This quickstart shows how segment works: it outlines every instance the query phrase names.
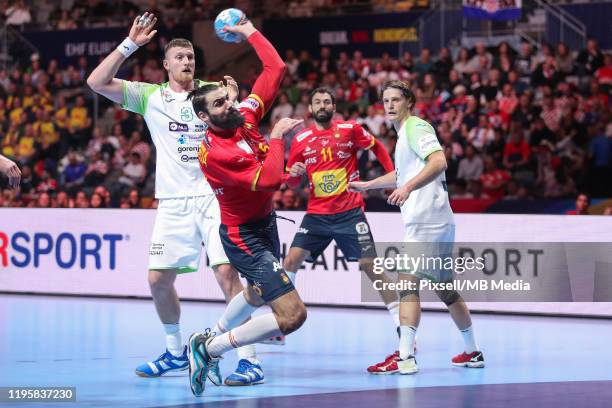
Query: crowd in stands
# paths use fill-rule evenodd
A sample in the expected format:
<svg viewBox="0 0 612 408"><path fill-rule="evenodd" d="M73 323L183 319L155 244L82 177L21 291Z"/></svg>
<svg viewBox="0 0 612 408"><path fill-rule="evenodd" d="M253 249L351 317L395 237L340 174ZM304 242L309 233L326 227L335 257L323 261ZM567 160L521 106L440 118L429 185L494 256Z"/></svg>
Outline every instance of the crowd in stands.
<svg viewBox="0 0 612 408"><path fill-rule="evenodd" d="M612 55L604 55L594 40L589 40L585 50L570 50L563 44L536 49L524 42L516 52L504 42L493 48L478 44L472 49L444 50L434 55L424 48L418 56L406 52L398 58L387 54L368 60L360 52L332 54L329 48L322 48L316 57L305 51L287 51L285 58L288 70L279 95L261 131L266 132L277 119L287 116L306 118L309 126L308 95L311 89L323 85L335 90L337 101L337 118L360 122L393 153L396 140L395 130L384 118L380 97L381 86L387 80L400 79L410 83L417 97L415 114L434 124L448 160L447 179L451 198L499 199L575 197L581 191L594 198L611 196L612 125L610 118L610 91L612 87ZM83 57L76 66L61 67L53 60L43 67L39 56L34 54L27 69L0 70L0 153L17 161L23 171L21 191L2 190L0 206L55 207L154 207L154 155L149 133L141 117L120 109L117 105L103 105L95 127L91 101L92 94L84 84L92 68ZM140 62L131 68L128 79L158 82L165 81L158 45L134 55ZM277 209L304 209L308 192L304 184L299 192L283 189L273 196ZM372 179L384 171L370 153L364 152L358 160L362 179ZM240 83L242 97L246 95L257 73L254 67L251 75ZM384 199L386 192L370 192L369 200Z"/></svg>
<svg viewBox="0 0 612 408"><path fill-rule="evenodd" d="M414 113L432 123L444 148L448 163L447 178L451 198L503 199L556 198L575 197L578 192L585 192L594 197L610 197L612 193L612 129L610 103L610 91L612 87L612 55L604 55L592 38L584 50L572 53L563 43L554 47L547 45L536 51L526 42L516 53L505 42L491 49L479 44L472 50L461 48L454 57L446 47L434 57L426 48L416 57L407 52L398 59L384 54L380 59L368 61L358 51L351 55L343 53L335 57L324 47L315 61L305 50L297 55L291 51L287 52L286 60L289 70L281 95L271 114L272 119L285 115L303 116L307 109L307 91L320 83L336 90L338 117L357 121L366 127L393 152L396 139L395 129L384 118L380 95L381 85L387 80L400 79L410 83L418 99ZM360 163L361 177L368 179L377 176L383 170L367 155Z"/></svg>
<svg viewBox="0 0 612 408"><path fill-rule="evenodd" d="M151 0L145 1L129 0L65 0L60 2L50 3L44 0L2 0L0 4L0 14L4 16L8 24L19 29L48 29L63 30L92 27L122 26L132 21L139 14L149 10L158 16L164 25L169 26L201 20L211 20L224 8L234 7L242 10L251 17L281 18L306 17L317 15L332 15L358 13L375 13L404 12L416 8L429 7L429 0L305 0L296 1L276 0L169 0L163 1Z"/></svg>

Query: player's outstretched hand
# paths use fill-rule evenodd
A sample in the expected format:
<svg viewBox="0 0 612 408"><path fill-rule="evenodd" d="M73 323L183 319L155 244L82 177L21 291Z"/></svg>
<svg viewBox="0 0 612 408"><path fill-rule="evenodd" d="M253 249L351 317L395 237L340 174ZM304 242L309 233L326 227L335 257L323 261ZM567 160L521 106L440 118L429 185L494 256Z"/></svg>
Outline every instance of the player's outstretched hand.
<svg viewBox="0 0 612 408"><path fill-rule="evenodd" d="M348 183L348 190L352 192L360 192L367 191L369 188L369 183L365 181L354 181Z"/></svg>
<svg viewBox="0 0 612 408"><path fill-rule="evenodd" d="M388 198L387 202L391 205L395 205L401 207L408 198L410 194L410 190L409 190L404 187L400 187L402 188L395 189Z"/></svg>
<svg viewBox="0 0 612 408"><path fill-rule="evenodd" d="M229 32L241 35L245 38L248 38L252 34L257 31L250 20L246 19L233 26L226 25L225 30Z"/></svg>
<svg viewBox="0 0 612 408"><path fill-rule="evenodd" d="M141 16L137 16L134 21L129 33L129 37L133 42L139 46L142 46L148 43L154 36L158 31L152 29L157 21L157 19L152 13L146 12Z"/></svg>
<svg viewBox="0 0 612 408"><path fill-rule="evenodd" d="M300 162L295 162L289 171L290 176L293 177L300 176L306 172L306 167L304 163Z"/></svg>
<svg viewBox="0 0 612 408"><path fill-rule="evenodd" d="M303 123L303 119L294 119L286 117L279 120L274 127L271 132L270 137L272 139L282 139L283 135L292 129L299 124Z"/></svg>
<svg viewBox="0 0 612 408"><path fill-rule="evenodd" d="M9 188L17 188L19 185L21 177L21 172L18 166L11 160L0 155L0 172L8 177L9 183Z"/></svg>
<svg viewBox="0 0 612 408"><path fill-rule="evenodd" d="M234 102L238 97L239 93L239 89L238 84L234 79L234 78L228 75L225 75L224 78L226 82L225 86L223 83L221 80L221 85L226 87L226 89L228 93L228 97L231 102Z"/></svg>

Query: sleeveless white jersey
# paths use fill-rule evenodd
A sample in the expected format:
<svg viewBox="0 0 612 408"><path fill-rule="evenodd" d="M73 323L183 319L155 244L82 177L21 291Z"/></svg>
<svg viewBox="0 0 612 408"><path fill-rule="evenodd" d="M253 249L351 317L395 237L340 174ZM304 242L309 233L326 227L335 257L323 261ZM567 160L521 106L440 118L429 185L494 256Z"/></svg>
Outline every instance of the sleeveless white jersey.
<svg viewBox="0 0 612 408"><path fill-rule="evenodd" d="M160 84L151 84L140 82L123 81L124 109L137 113L143 116L156 148L156 172L155 197L159 199L200 196L212 194L212 190L202 173L198 160L198 151L204 136L206 124L195 115L191 101L186 100L188 92L177 93L171 90L168 83ZM198 81L200 86L206 83Z"/></svg>
<svg viewBox="0 0 612 408"><path fill-rule="evenodd" d="M398 133L398 139L395 150L395 162L397 182L399 188L419 173L426 166L426 158L431 154L437 151L443 151L438 141L433 127L425 121L415 116L411 116L404 123ZM401 207L401 211L404 224L421 223L454 224L454 217L449 202L444 171L432 181L419 189L412 191L408 199Z"/></svg>

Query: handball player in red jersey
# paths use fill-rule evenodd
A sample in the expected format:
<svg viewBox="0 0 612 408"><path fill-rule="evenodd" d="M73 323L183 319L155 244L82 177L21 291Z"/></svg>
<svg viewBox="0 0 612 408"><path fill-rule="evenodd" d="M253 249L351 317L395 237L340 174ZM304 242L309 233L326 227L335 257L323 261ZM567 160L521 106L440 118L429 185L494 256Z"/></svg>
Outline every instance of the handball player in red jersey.
<svg viewBox="0 0 612 408"><path fill-rule="evenodd" d="M208 330L204 333L194 333L189 339L190 385L195 396L202 395L208 370L217 363L223 353L243 345L252 344L271 337L290 333L298 329L306 319L306 308L280 263L280 245L271 195L279 188L283 177L284 151L283 135L303 121L286 118L280 120L272 129L269 144L258 131L259 122L274 101L286 70L284 63L272 45L247 19L242 24L225 28L246 38L256 52L263 65L263 70L253 86L252 93L235 108L228 96L226 89L215 84L204 85L190 93L194 111L208 126L199 154L200 165L220 204L221 214L220 234L225 251L232 264L248 282L244 295L247 302L236 308L230 301L222 318L213 331ZM265 303L271 307L272 313L257 316L245 322L254 310Z"/></svg>
<svg viewBox="0 0 612 408"><path fill-rule="evenodd" d="M304 261L314 262L334 239L349 263L357 261L370 280L385 279L385 275L373 274L373 260L376 256L373 238L364 211L365 204L361 193L347 190L348 182L359 181L359 171L357 167L357 154L362 149L372 151L387 173L395 171L393 163L385 147L363 127L354 121L332 121L336 108L334 92L330 88L322 87L313 90L310 95L309 112L312 114L315 124L297 133L292 142L287 167L288 174L287 183L291 188L299 185L303 173L307 175L310 193L307 212L294 238L287 256L284 261L284 269L292 281ZM390 291L381 291L381 295L394 321L396 328L399 328L399 303L397 293Z"/></svg>

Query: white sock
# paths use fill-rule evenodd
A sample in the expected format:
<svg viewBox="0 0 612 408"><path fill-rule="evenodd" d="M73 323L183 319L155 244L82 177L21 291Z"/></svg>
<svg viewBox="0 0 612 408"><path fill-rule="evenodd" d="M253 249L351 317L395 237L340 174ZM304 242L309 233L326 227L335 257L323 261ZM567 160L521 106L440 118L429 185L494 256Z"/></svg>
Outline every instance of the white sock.
<svg viewBox="0 0 612 408"><path fill-rule="evenodd" d="M252 363L257 364L258 362L256 354L256 349L255 344L250 344L248 345L242 346L237 349L237 354L240 360L241 359L247 359Z"/></svg>
<svg viewBox="0 0 612 408"><path fill-rule="evenodd" d="M227 332L219 336L215 336L207 348L209 353L213 356L220 356L229 350L243 346L256 343L272 336L282 335L277 321L273 314L269 313L255 317L246 323Z"/></svg>
<svg viewBox="0 0 612 408"><path fill-rule="evenodd" d="M224 312L220 318L214 330L217 334L221 334L238 326L245 322L257 308L249 304L244 296L244 292L240 292L228 303Z"/></svg>
<svg viewBox="0 0 612 408"><path fill-rule="evenodd" d="M183 347L180 330L180 323L174 324L163 324L166 335L166 345L169 352L175 356L180 357L183 353Z"/></svg>
<svg viewBox="0 0 612 408"><path fill-rule="evenodd" d="M293 284L295 285L296 276L296 272L286 271L285 272L288 276L292 283Z"/></svg>
<svg viewBox="0 0 612 408"><path fill-rule="evenodd" d="M473 328L472 326L469 327L465 329L461 330L460 329L461 335L462 334L465 346L465 351L468 355L469 354L475 351L478 351L479 349L476 343Z"/></svg>
<svg viewBox="0 0 612 408"><path fill-rule="evenodd" d="M399 327L400 325L399 311L400 307L400 302L396 301L395 301L386 305L387 308L389 312L390 313L395 325L395 327Z"/></svg>
<svg viewBox="0 0 612 408"><path fill-rule="evenodd" d="M414 349L414 341L417 329L416 327L412 326L400 326L400 331L399 354L401 359L403 360L409 357L412 353Z"/></svg>

